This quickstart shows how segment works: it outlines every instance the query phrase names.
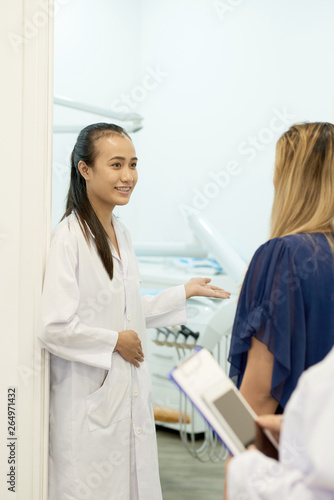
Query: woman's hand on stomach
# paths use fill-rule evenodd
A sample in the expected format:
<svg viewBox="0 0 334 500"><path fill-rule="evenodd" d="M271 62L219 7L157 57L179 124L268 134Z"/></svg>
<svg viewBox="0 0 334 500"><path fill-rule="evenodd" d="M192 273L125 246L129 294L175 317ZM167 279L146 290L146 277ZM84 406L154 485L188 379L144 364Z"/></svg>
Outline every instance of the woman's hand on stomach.
<svg viewBox="0 0 334 500"><path fill-rule="evenodd" d="M114 350L118 351L121 356L127 361L133 364L137 367L140 367L140 362L144 361L144 356L140 339L138 335L135 331L131 330L126 330L119 332L118 340Z"/></svg>

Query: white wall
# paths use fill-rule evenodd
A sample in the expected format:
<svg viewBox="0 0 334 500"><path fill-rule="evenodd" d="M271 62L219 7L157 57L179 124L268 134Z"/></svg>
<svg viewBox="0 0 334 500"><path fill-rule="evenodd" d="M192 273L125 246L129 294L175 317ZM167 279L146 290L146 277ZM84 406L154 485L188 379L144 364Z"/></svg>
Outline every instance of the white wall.
<svg viewBox="0 0 334 500"><path fill-rule="evenodd" d="M334 4L327 0L275 0L220 0L148 0L120 2L80 2L80 33L73 36L75 11L79 10L77 0L72 0L65 22L60 16L56 19L55 88L57 92L89 102L142 113L145 119L143 130L133 135L139 158L140 181L129 205L116 210L131 231L134 241L192 241L192 236L180 215L180 205L197 206L247 261L258 245L266 240L273 193L272 180L275 145L278 138L292 123L307 120L333 120L334 67L330 62L330 48L334 46L334 33L332 27ZM91 49L87 55L85 35L91 43L93 36L98 36L95 52L97 59L90 72L85 65L93 59ZM109 32L106 25L117 29L117 50L108 50ZM226 180L220 186L213 177L215 173ZM130 101L127 105L121 93L130 94ZM59 44L57 34L62 33L63 43ZM69 37L68 32L77 42L74 47ZM77 57L74 73L71 61ZM226 176L229 168L233 175Z"/></svg>
<svg viewBox="0 0 334 500"><path fill-rule="evenodd" d="M46 499L46 479L48 435L48 396L49 390L47 360L36 341L45 256L49 245L51 208L52 87L50 83L53 69L52 50L53 17L50 1L44 1L42 10L40 0L24 0L12 3L0 2L0 29L3 39L0 48L0 58L6 70L2 79L0 97L2 118L0 127L2 158L0 192L0 315L1 319L0 384L0 440L2 444L0 452L0 499L5 500L10 499L39 500Z"/></svg>
<svg viewBox="0 0 334 500"><path fill-rule="evenodd" d="M66 4L55 17L54 82L54 94L111 110L113 102L117 100L127 86L134 87L140 68L140 26L138 22L139 12L139 2L135 0L68 0ZM64 213L64 204L68 188L70 156L77 134L54 134L53 202L53 227ZM109 120L105 118L55 105L54 110L54 125L79 124L83 127L91 123Z"/></svg>

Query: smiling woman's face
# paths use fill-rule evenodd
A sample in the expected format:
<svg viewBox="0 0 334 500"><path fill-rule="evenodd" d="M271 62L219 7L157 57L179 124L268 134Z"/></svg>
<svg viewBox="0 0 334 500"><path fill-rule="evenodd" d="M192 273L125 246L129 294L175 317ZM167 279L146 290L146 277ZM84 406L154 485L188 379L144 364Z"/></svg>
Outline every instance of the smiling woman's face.
<svg viewBox="0 0 334 500"><path fill-rule="evenodd" d="M113 134L98 139L95 144L98 153L93 166L87 166L84 169L81 165L80 171L86 180L87 194L90 201L93 207L100 207L112 211L115 206L127 204L138 179L136 153L132 142L128 137L118 134Z"/></svg>

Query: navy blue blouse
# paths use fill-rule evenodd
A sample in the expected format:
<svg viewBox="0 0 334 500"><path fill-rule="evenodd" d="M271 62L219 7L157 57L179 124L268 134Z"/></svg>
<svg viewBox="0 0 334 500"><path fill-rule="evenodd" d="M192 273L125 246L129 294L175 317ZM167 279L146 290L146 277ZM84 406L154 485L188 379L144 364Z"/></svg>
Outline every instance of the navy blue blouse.
<svg viewBox="0 0 334 500"><path fill-rule="evenodd" d="M270 240L261 246L254 255L248 270L241 290L232 333L229 360L231 364L230 375L240 387L246 364L252 336L265 344L273 355L274 359L271 394L280 404L284 408L297 383L299 377L304 370L322 360L334 344L334 262L332 250L325 235L321 233L290 235Z"/></svg>

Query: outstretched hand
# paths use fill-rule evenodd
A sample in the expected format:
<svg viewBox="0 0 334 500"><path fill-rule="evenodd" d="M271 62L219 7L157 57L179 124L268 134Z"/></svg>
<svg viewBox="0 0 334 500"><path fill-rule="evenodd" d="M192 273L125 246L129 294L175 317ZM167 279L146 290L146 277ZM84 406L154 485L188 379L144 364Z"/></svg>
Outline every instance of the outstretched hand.
<svg viewBox="0 0 334 500"><path fill-rule="evenodd" d="M216 286L210 285L211 279L209 278L193 278L188 281L185 285L186 297L187 299L194 296L199 296L210 297L215 298L226 299L230 298L231 293L226 291L221 288Z"/></svg>

